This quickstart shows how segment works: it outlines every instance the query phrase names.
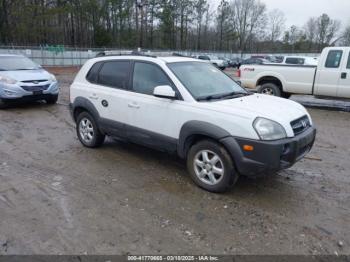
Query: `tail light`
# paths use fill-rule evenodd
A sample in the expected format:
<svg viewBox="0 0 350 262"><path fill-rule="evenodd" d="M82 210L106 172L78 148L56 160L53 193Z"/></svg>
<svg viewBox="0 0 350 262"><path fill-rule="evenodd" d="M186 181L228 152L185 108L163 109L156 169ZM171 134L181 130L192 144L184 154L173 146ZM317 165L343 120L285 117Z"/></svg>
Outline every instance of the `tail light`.
<svg viewBox="0 0 350 262"><path fill-rule="evenodd" d="M239 77L240 79L241 75L241 70L239 68L237 71L237 77Z"/></svg>

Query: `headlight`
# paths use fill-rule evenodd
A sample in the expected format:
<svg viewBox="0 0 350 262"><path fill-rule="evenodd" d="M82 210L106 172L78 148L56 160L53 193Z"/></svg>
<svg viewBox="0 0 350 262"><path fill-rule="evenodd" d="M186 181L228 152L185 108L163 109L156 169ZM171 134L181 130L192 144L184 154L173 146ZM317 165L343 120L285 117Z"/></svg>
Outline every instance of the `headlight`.
<svg viewBox="0 0 350 262"><path fill-rule="evenodd" d="M259 136L262 140L276 140L280 139L285 138L287 137L285 129L278 123L274 121L268 119L257 117L259 118L256 118L253 124L253 126Z"/></svg>
<svg viewBox="0 0 350 262"><path fill-rule="evenodd" d="M0 77L0 83L10 84L14 84L18 82L17 81L9 77L1 76Z"/></svg>
<svg viewBox="0 0 350 262"><path fill-rule="evenodd" d="M49 80L53 81L51 82L56 82L57 81L55 76L52 74L50 74L50 79Z"/></svg>

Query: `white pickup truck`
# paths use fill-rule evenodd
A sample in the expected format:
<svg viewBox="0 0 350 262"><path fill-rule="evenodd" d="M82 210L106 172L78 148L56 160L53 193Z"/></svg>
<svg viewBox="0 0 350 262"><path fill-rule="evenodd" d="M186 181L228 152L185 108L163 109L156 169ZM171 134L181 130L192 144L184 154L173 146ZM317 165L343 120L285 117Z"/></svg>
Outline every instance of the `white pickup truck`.
<svg viewBox="0 0 350 262"><path fill-rule="evenodd" d="M346 98L350 98L350 47L326 47L323 51L319 59L318 66L294 65L273 65L269 64L261 65L242 65L238 73L242 86L247 88L256 89L261 93L289 98L293 94L307 94L325 98L329 97Z"/></svg>

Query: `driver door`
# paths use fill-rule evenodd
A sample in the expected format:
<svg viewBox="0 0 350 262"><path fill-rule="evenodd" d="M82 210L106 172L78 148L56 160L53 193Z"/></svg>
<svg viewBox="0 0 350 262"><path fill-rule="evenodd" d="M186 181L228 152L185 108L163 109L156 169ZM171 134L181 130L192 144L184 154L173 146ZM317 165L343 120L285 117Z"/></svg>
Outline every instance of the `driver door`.
<svg viewBox="0 0 350 262"><path fill-rule="evenodd" d="M132 142L168 151L172 151L176 150L177 136L176 138L177 116L176 116L179 106L179 100L173 100L165 98L161 98L153 96L153 91L156 86L167 85L172 87L176 93L178 93L174 85L167 75L158 65L147 62L135 62L132 79L132 89L133 93L128 101L129 120L129 124L126 129L128 139Z"/></svg>

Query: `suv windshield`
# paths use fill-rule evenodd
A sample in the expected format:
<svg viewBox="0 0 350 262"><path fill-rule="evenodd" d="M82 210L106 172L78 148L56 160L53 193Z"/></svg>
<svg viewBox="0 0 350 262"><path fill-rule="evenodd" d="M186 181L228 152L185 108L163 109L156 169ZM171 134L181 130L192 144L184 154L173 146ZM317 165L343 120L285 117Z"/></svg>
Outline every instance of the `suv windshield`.
<svg viewBox="0 0 350 262"><path fill-rule="evenodd" d="M25 57L17 56L0 56L0 71L7 71L26 70L32 70L39 69L39 66L29 59Z"/></svg>
<svg viewBox="0 0 350 262"><path fill-rule="evenodd" d="M217 68L210 64L199 62L176 62L174 63L169 63L168 66L185 87L186 87L191 94L197 101L219 99L227 99L250 94L224 73L217 69Z"/></svg>

